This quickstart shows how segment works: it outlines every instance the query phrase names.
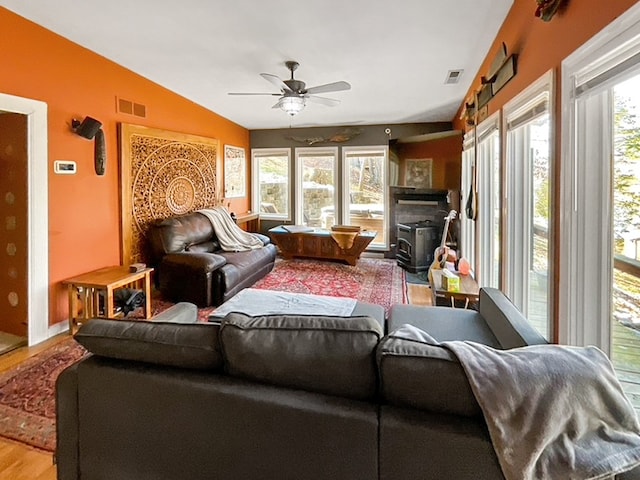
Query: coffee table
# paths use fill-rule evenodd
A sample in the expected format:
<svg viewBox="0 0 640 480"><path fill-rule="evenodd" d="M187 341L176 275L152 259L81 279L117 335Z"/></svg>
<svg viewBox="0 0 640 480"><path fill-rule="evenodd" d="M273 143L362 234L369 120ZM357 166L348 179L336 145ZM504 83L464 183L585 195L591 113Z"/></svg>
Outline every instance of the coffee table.
<svg viewBox="0 0 640 480"><path fill-rule="evenodd" d="M302 257L345 261L350 265L355 266L360 256L376 236L377 232L373 231L362 231L354 237L352 247L342 249L331 235L330 230L312 228L307 231L292 232L280 226L269 229L270 237L279 249L284 259L290 259L294 257Z"/></svg>
<svg viewBox="0 0 640 480"><path fill-rule="evenodd" d="M456 300L462 301L464 309L477 303L479 299L479 287L474 278L470 275L459 275L460 279L460 290L457 292L449 291L442 288L442 279L443 275L441 270L431 268L428 275L432 296L433 305L447 306L456 307Z"/></svg>
<svg viewBox="0 0 640 480"><path fill-rule="evenodd" d="M63 284L67 285L69 302L69 333L73 334L74 328L81 319L85 321L98 317L115 318L113 294L114 290L124 287L134 288L143 291L145 295L144 318L151 319L151 288L150 275L154 268L146 268L137 272L130 272L128 266L113 266L103 268L64 280ZM105 292L105 307L102 316L99 308L99 291ZM83 307L82 317L78 317L78 293L81 289L82 293Z"/></svg>

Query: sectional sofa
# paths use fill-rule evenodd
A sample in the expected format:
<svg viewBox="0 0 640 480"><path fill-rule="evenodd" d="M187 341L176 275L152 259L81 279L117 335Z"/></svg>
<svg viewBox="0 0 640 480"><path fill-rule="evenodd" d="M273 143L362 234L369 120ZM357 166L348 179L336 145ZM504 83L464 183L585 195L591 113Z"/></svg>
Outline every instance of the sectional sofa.
<svg viewBox="0 0 640 480"><path fill-rule="evenodd" d="M67 369L59 377L57 387L57 460L59 480L179 480L221 479L390 480L465 480L504 479L483 416L459 362L446 348L409 341L392 333L385 335L380 320L366 316L336 317L276 315L253 317L231 312L219 323L196 323L186 324L93 320L82 326L74 338L94 354ZM544 342L500 291L482 288L478 312L438 307L395 306L386 325L392 331L405 322L414 323L442 342L456 336L506 349ZM632 473L618 478L640 478Z"/></svg>

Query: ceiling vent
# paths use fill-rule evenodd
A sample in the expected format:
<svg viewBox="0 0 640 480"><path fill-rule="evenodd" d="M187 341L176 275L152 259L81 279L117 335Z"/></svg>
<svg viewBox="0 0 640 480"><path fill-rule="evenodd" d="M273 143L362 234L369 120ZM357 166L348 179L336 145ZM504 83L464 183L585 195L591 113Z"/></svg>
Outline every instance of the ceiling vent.
<svg viewBox="0 0 640 480"><path fill-rule="evenodd" d="M445 80L445 84L454 84L458 83L459 80L462 75L463 71L464 70L460 69L458 70L451 70L449 71Z"/></svg>

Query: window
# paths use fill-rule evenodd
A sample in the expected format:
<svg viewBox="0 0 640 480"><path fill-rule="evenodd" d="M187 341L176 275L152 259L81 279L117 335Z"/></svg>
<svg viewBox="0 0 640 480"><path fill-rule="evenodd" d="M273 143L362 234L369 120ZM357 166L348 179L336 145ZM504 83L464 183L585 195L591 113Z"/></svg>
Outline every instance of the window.
<svg viewBox="0 0 640 480"><path fill-rule="evenodd" d="M297 187L296 214L296 224L306 225L312 227L329 228L336 223L335 208L337 204L337 159L338 151L337 147L322 148L317 146L310 148L296 148L295 152L296 160L296 183Z"/></svg>
<svg viewBox="0 0 640 480"><path fill-rule="evenodd" d="M553 331L550 327L552 299L549 279L552 275L551 253L552 237L551 195L552 187L551 103L553 88L553 72L550 71L505 106L503 111L506 136L505 175L505 210L506 214L505 231L505 292L542 335L550 339Z"/></svg>
<svg viewBox="0 0 640 480"><path fill-rule="evenodd" d="M343 147L343 181L344 185L342 202L343 206L343 224L358 225L367 230L375 230L377 234L370 247L379 249L386 248L388 243L386 227L387 198L387 167L388 147Z"/></svg>
<svg viewBox="0 0 640 480"><path fill-rule="evenodd" d="M501 214L500 147L499 113L496 113L481 123L477 128L478 137L477 146L477 156L478 206L477 229L478 249L477 254L476 275L479 285L498 288L500 281L500 234Z"/></svg>
<svg viewBox="0 0 640 480"><path fill-rule="evenodd" d="M576 345L595 344L609 354L625 391L636 408L640 410L640 332L637 320L640 316L640 265L635 257L636 234L640 228L640 70L640 3L607 27L562 63L563 127L562 171L567 173L562 177L560 256L559 312L560 342Z"/></svg>
<svg viewBox="0 0 640 480"><path fill-rule="evenodd" d="M462 170L461 187L462 191L461 202L460 223L461 231L460 250L459 255L468 259L474 271L476 270L475 253L475 221L467 217L465 208L472 186L472 180L474 173L475 150L474 145L474 138L475 132L473 131L465 136L463 147L462 160Z"/></svg>
<svg viewBox="0 0 640 480"><path fill-rule="evenodd" d="M291 219L290 210L290 160L291 154L290 149L252 149L252 161L253 191L252 206L253 210L260 213L261 218L287 220Z"/></svg>

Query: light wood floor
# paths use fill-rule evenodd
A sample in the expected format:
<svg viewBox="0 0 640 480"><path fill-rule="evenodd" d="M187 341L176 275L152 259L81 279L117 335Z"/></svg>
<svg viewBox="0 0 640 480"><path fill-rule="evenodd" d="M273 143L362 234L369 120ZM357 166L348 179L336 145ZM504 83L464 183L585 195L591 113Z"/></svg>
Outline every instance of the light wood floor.
<svg viewBox="0 0 640 480"><path fill-rule="evenodd" d="M33 449L21 444L8 441L0 438L0 478L10 480L56 480L56 468L53 464L52 454ZM64 339L68 336L64 334L33 347L23 347L1 356L0 357L0 371L6 370Z"/></svg>

